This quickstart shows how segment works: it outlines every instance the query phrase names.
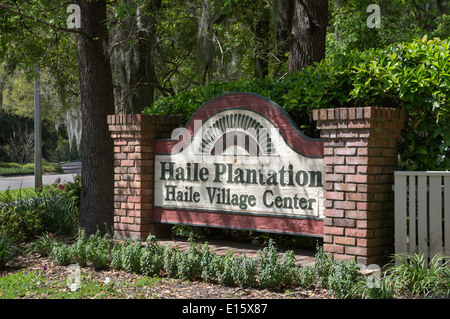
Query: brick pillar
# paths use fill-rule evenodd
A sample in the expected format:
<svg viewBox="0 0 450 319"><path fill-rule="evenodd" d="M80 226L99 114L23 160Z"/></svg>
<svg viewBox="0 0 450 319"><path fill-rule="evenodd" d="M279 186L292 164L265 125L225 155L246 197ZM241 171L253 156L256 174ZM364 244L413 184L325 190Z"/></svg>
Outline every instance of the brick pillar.
<svg viewBox="0 0 450 319"><path fill-rule="evenodd" d="M397 139L401 137L401 131L404 127L405 112L394 108L367 107L323 109L313 111L313 119L317 121L317 126L324 141L324 159L325 167L324 186L325 190L324 233L324 251L332 254L335 259L355 259L357 263L367 264L381 264L385 261L387 256L394 252L394 194L392 189L397 161Z"/></svg>
<svg viewBox="0 0 450 319"><path fill-rule="evenodd" d="M182 123L181 117L168 116L133 114L108 115L107 121L114 143L114 156L115 160L114 169L114 208L114 235L118 238L137 238L144 241L150 233L156 235L161 232L164 225L155 224L151 222L153 204L154 172L154 157L153 142L155 138L170 138L172 131Z"/></svg>

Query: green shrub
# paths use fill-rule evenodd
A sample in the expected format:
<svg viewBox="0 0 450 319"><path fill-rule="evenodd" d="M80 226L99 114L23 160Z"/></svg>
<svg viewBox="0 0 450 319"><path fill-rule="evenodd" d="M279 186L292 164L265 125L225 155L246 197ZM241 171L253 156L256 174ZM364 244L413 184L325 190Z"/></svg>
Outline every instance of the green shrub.
<svg viewBox="0 0 450 319"><path fill-rule="evenodd" d="M111 258L110 265L113 269L118 270L123 270L122 261L122 250L123 246L121 243L117 243L115 244L114 244L112 249L111 252Z"/></svg>
<svg viewBox="0 0 450 319"><path fill-rule="evenodd" d="M423 254L412 253L414 254L403 254L395 255L392 262L388 266L385 271L385 276L383 279L393 283L393 290L398 293L416 295L422 295L428 297L450 297L450 270L448 266L450 262L448 258L441 254L436 254L429 262Z"/></svg>
<svg viewBox="0 0 450 319"><path fill-rule="evenodd" d="M39 205L43 210L42 222L45 229L55 234L62 235L71 235L75 234L78 228L78 207L76 204L76 198L71 194L66 191L66 186L59 183L58 179L54 184L42 186L36 193L36 197L29 203L34 206Z"/></svg>
<svg viewBox="0 0 450 319"><path fill-rule="evenodd" d="M328 279L333 270L336 265L336 261L334 260L332 256L324 252L322 247L318 247L316 252L315 259L314 269L316 273L317 277L318 284L323 287L327 287L328 283Z"/></svg>
<svg viewBox="0 0 450 319"><path fill-rule="evenodd" d="M72 235L76 233L78 226L78 207L76 203L78 199L76 187L77 183L71 184L70 188L66 189L66 185L61 185L58 180L50 185L43 185L35 191L34 189L20 190L13 197L10 190L4 191L0 197L0 234L10 233L14 241L18 241L29 240L46 232L50 232L56 235Z"/></svg>
<svg viewBox="0 0 450 319"><path fill-rule="evenodd" d="M282 287L292 285L298 278L298 269L295 265L294 253L291 251L284 253L281 259L278 256L278 252L272 240L270 240L268 246L258 251L258 275L261 287L278 289Z"/></svg>
<svg viewBox="0 0 450 319"><path fill-rule="evenodd" d="M232 254L233 253L229 250L224 256L220 258L218 265L218 282L221 284L230 286L234 286L235 284L235 277L236 257Z"/></svg>
<svg viewBox="0 0 450 319"><path fill-rule="evenodd" d="M235 260L233 272L234 282L241 287L245 288L250 287L257 287L257 267L256 260L243 254L240 256L235 258Z"/></svg>
<svg viewBox="0 0 450 319"><path fill-rule="evenodd" d="M205 243L202 248L201 261L200 259L201 273L201 277L204 281L209 282L213 282L217 280L218 276L218 266L220 262L220 257L209 247L208 243Z"/></svg>
<svg viewBox="0 0 450 319"><path fill-rule="evenodd" d="M314 267L310 266L304 266L299 269L298 278L298 283L299 287L306 288L308 288L312 286L316 281L316 273Z"/></svg>
<svg viewBox="0 0 450 319"><path fill-rule="evenodd" d="M192 238L189 238L189 245L186 253L182 254L179 261L178 270L178 274L180 278L187 279L191 280L196 278L200 275L201 271L201 254L198 245L194 242Z"/></svg>
<svg viewBox="0 0 450 319"><path fill-rule="evenodd" d="M141 269L141 254L142 256L141 246L139 240L127 240L125 244L123 245L122 250L122 268L126 271L132 273L139 273Z"/></svg>
<svg viewBox="0 0 450 319"><path fill-rule="evenodd" d="M0 269L2 269L6 264L9 260L11 256L13 251L12 246L12 241L8 238L1 236L0 237Z"/></svg>
<svg viewBox="0 0 450 319"><path fill-rule="evenodd" d="M358 275L358 271L355 260L346 261L340 260L336 268L331 272L329 274L327 282L327 287L329 291L333 293L336 297L341 298L346 298L351 297L351 293L352 289L356 282Z"/></svg>
<svg viewBox="0 0 450 319"><path fill-rule="evenodd" d="M51 253L51 257L54 262L58 265L66 266L70 264L72 260L72 256L70 247L68 244L61 242L56 242L52 244Z"/></svg>
<svg viewBox="0 0 450 319"><path fill-rule="evenodd" d="M167 276L170 277L175 278L177 277L179 273L178 269L179 265L179 261L183 257L184 253L178 250L178 248L167 245L164 249L163 258L163 262L164 264L163 269Z"/></svg>
<svg viewBox="0 0 450 319"><path fill-rule="evenodd" d="M44 233L31 242L27 243L25 247L25 251L29 254L37 253L46 256L50 255L51 250L52 246L55 241L55 240L52 233Z"/></svg>
<svg viewBox="0 0 450 319"><path fill-rule="evenodd" d="M164 257L162 248L158 247L157 249L143 249L140 261L140 270L142 274L149 276L159 275L163 268L164 267L163 260Z"/></svg>
<svg viewBox="0 0 450 319"><path fill-rule="evenodd" d="M6 236L10 237L12 241L23 241L38 234L43 231L42 221L43 211L42 207L32 207L32 205L24 205L20 203L16 205L12 204L7 204L0 208L0 235Z"/></svg>
<svg viewBox="0 0 450 319"><path fill-rule="evenodd" d="M111 237L108 233L102 236L99 230L96 233L89 236L88 242L86 246L86 257L88 262L91 262L95 269L105 269L109 265L111 245L110 241Z"/></svg>
<svg viewBox="0 0 450 319"><path fill-rule="evenodd" d="M79 229L78 234L77 241L73 244L70 247L72 255L76 263L81 267L85 267L87 264L88 259L87 254L87 249L88 239L83 230Z"/></svg>

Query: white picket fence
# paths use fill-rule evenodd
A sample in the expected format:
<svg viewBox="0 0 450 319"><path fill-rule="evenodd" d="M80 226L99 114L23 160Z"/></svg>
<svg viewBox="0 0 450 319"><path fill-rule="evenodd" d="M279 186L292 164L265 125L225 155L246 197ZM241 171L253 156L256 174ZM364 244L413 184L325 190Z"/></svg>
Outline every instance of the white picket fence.
<svg viewBox="0 0 450 319"><path fill-rule="evenodd" d="M439 253L450 256L450 172L435 171L429 172L395 171L395 253L422 253L429 258L431 258Z"/></svg>

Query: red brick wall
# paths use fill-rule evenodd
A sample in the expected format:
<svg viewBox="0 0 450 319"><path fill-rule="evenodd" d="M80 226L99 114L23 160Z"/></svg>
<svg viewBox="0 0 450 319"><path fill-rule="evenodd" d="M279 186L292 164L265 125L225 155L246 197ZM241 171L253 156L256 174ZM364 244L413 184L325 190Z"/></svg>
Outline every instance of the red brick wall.
<svg viewBox="0 0 450 319"><path fill-rule="evenodd" d="M393 252L394 236L393 232L394 222L394 194L392 189L397 161L397 141L401 136L401 131L404 127L405 112L393 108L362 107L358 108L341 108L313 110L313 117L324 141L324 159L325 167L324 186L325 190L324 251L332 254L335 259L355 259L359 263L367 264L382 263L386 257Z"/></svg>
<svg viewBox="0 0 450 319"><path fill-rule="evenodd" d="M151 216L153 204L153 191L154 157L153 142L155 138L170 138L172 131L183 122L179 117L134 114L122 115L110 115L107 119L111 136L114 141L114 156L115 160L114 177L115 182L114 199L115 210L114 215L114 235L118 238L138 238L145 241L149 233L156 234L166 225L159 225L151 222Z"/></svg>

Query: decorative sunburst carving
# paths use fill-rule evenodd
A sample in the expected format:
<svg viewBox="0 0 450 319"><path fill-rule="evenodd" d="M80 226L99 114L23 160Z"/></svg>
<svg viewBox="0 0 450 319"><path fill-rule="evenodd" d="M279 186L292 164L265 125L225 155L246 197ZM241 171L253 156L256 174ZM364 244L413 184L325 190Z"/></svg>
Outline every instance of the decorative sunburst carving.
<svg viewBox="0 0 450 319"><path fill-rule="evenodd" d="M270 137L269 130L257 120L248 114L235 113L224 115L212 123L203 133L201 145L198 151L202 154L221 155L228 147L237 145L246 149L248 155L263 155L268 156L274 154L275 149Z"/></svg>

